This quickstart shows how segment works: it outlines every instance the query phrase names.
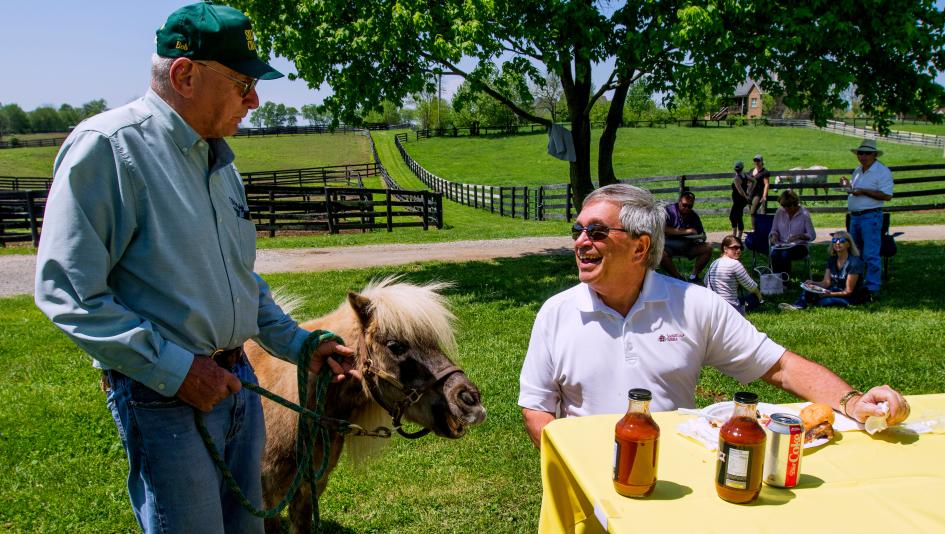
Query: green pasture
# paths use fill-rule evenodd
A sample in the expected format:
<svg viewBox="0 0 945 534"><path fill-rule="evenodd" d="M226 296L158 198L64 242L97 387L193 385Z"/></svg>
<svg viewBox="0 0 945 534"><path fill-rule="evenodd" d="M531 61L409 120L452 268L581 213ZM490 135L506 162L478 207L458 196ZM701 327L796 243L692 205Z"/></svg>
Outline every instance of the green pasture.
<svg viewBox="0 0 945 534"><path fill-rule="evenodd" d="M458 318L459 363L481 388L489 419L457 442L428 437L413 442L395 437L384 455L358 470L343 459L320 503L329 532L459 532L524 533L536 531L541 491L539 456L524 432L517 404L518 376L535 314L545 299L577 282L570 256L537 255L521 258L458 264L430 263L388 268L268 276L269 283L304 297L305 303L296 316L303 319L333 310L349 289L358 289L373 277L403 272L410 281L446 280L456 284L448 293ZM0 389L0 530L19 532L125 532L137 529L125 495L126 462L89 358L54 328L25 296L0 300L0 360L5 363ZM858 389L888 383L908 394L945 392L945 364L940 325L945 324L945 304L933 288L945 277L941 242L901 242L891 281L884 287L881 301L851 309L816 309L800 312L778 312L775 302L795 299L796 290L767 304L761 312L749 316L751 323L785 346L834 369ZM699 406L727 398L744 387L712 370L704 371L698 390ZM792 402L794 397L757 382L747 386L767 402ZM823 266L825 247L814 249L814 266ZM693 444L692 454L709 454Z"/></svg>
<svg viewBox="0 0 945 534"><path fill-rule="evenodd" d="M371 162L372 158L369 139L365 136L352 133L336 133L332 134L240 137L227 138L236 155L236 164L242 172L264 171ZM0 176L21 176L48 177L52 176L54 159L60 147L0 149Z"/></svg>
<svg viewBox="0 0 945 534"><path fill-rule="evenodd" d="M849 150L860 144L856 138L811 129L762 126L692 128L671 126L663 128L623 128L619 130L614 155L614 172L619 179L643 177L729 172L735 160L743 160L750 169L752 156L762 153L767 169L776 170L821 165L832 169L853 168L859 164ZM562 184L568 182L568 164L546 154L548 138L543 134L499 137L441 137L419 140L411 139L406 146L410 155L430 172L452 181L490 185L525 185ZM945 163L940 149L890 143L879 141L879 148L885 151L882 161L889 166L924 163ZM594 130L591 148L592 175L596 180L599 130Z"/></svg>
<svg viewBox="0 0 945 534"><path fill-rule="evenodd" d="M945 136L945 124L913 124L901 123L899 124L895 124L890 127L894 130L913 132L941 136Z"/></svg>

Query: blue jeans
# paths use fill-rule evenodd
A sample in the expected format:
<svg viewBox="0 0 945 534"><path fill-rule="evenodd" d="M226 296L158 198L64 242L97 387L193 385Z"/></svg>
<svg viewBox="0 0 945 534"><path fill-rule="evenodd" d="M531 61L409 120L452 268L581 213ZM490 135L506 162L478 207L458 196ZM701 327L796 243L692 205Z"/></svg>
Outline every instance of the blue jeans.
<svg viewBox="0 0 945 534"><path fill-rule="evenodd" d="M263 533L263 521L243 509L227 488L221 474L215 466L197 430L194 420L194 408L173 397L166 397L123 375L108 371L110 389L107 400L129 461L128 491L137 521L144 533ZM260 398L254 393L243 389L215 405L211 413L204 413L204 421L219 451L245 494L258 509L262 506L260 465L265 439L265 429ZM232 370L238 378L256 383L254 372L245 357Z"/></svg>
<svg viewBox="0 0 945 534"><path fill-rule="evenodd" d="M808 255L808 250L806 246L800 245L796 245L789 248L770 249L770 256L772 272L779 273L786 273L789 277L791 274L791 265L792 261L805 259Z"/></svg>
<svg viewBox="0 0 945 534"><path fill-rule="evenodd" d="M864 278L864 288L871 293L875 293L880 290L882 274L882 265L880 252L883 214L880 210L856 216L850 216L850 234L861 253L861 257L866 265L866 272Z"/></svg>
<svg viewBox="0 0 945 534"><path fill-rule="evenodd" d="M844 297L834 297L830 296L826 297L820 297L803 290L802 291L794 305L800 308L805 308L810 304L815 304L821 307L847 307L851 306L851 301Z"/></svg>

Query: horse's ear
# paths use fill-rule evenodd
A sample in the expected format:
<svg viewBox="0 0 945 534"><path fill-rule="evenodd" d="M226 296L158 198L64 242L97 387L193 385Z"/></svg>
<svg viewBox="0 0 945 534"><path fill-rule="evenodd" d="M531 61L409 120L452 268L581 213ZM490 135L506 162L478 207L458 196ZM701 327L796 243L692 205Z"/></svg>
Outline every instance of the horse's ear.
<svg viewBox="0 0 945 534"><path fill-rule="evenodd" d="M366 329L369 325L371 321L373 313L373 309L372 302L366 297L354 292L350 291L348 293L348 299L349 303L357 315L363 329Z"/></svg>

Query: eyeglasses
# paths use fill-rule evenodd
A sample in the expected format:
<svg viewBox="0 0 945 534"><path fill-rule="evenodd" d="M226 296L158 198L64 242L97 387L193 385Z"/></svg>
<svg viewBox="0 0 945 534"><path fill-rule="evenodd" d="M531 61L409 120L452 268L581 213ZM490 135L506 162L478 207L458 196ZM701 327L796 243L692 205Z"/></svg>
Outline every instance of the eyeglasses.
<svg viewBox="0 0 945 534"><path fill-rule="evenodd" d="M692 209L694 205L693 203L679 203L679 207L682 208L688 209Z"/></svg>
<svg viewBox="0 0 945 534"><path fill-rule="evenodd" d="M791 202L793 203L784 203L780 205L786 209L797 207L799 207L799 203L795 202Z"/></svg>
<svg viewBox="0 0 945 534"><path fill-rule="evenodd" d="M228 79L237 83L242 89L240 93L240 97L244 98L253 90L259 80L255 78L248 82L229 75L219 70L214 68L208 64L197 61L193 62L205 67Z"/></svg>
<svg viewBox="0 0 945 534"><path fill-rule="evenodd" d="M831 240L834 244L838 243L842 244L848 242L847 238L843 237L836 237Z"/></svg>
<svg viewBox="0 0 945 534"><path fill-rule="evenodd" d="M586 232L589 239L593 241L600 241L605 239L611 231L617 231L627 233L627 230L619 228L612 228L602 224L592 223L585 227L579 224L575 223L572 227L571 231L572 239L576 240L580 237L582 233Z"/></svg>
<svg viewBox="0 0 945 534"><path fill-rule="evenodd" d="M872 151L857 151L856 154L858 156L875 155L876 153Z"/></svg>

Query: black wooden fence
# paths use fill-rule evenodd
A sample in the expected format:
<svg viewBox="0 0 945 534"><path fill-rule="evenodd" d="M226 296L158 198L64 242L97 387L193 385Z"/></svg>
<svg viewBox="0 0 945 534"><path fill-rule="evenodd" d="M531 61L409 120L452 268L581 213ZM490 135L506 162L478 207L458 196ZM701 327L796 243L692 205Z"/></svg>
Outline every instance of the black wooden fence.
<svg viewBox="0 0 945 534"><path fill-rule="evenodd" d="M321 231L338 234L343 231L385 229L389 232L400 227L442 228L442 195L428 191L393 191L389 189L347 188L326 187L322 188L248 185L246 190L249 206L257 231L268 232L270 237L281 231Z"/></svg>
<svg viewBox="0 0 945 534"><path fill-rule="evenodd" d="M453 182L441 178L426 170L409 155L404 146L405 137L397 135L394 141L405 163L424 184L455 202L506 216L538 220L563 219L570 221L575 215L571 184L561 184L534 186L494 186ZM841 213L847 210L847 194L840 189L839 175L849 176L853 169L830 169L812 170L797 169L772 172L768 201L776 207L777 196L785 189L794 189L810 212ZM731 205L731 172L626 179L621 182L643 187L665 202L674 202L682 189L696 192L699 214L727 214ZM945 164L890 166L895 176L895 198L886 204L885 211L914 211L945 208Z"/></svg>
<svg viewBox="0 0 945 534"><path fill-rule="evenodd" d="M31 241L34 247L38 245L41 225L47 194L45 190L31 191L0 191L0 246L4 246L8 243L16 242Z"/></svg>
<svg viewBox="0 0 945 534"><path fill-rule="evenodd" d="M367 163L294 169L241 173L245 185L264 185L310 187L338 186L351 187L363 187L363 177L375 176L380 173L380 165L376 161Z"/></svg>

